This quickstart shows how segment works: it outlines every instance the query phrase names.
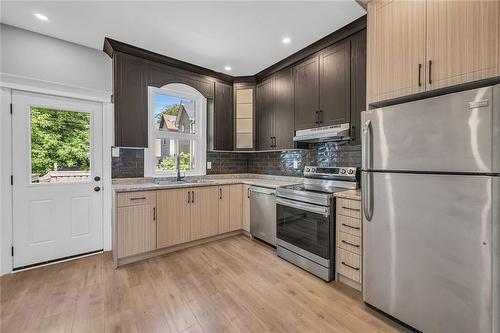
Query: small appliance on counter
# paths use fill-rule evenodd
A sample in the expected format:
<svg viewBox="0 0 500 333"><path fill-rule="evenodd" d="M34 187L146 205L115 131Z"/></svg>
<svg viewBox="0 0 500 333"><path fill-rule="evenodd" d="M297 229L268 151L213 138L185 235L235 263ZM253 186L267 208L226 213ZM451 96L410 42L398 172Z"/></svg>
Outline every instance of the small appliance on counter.
<svg viewBox="0 0 500 333"><path fill-rule="evenodd" d="M358 188L359 169L355 167L326 167L306 166L304 170L304 184L280 187L276 190L277 220L277 252L278 256L304 269L326 281L332 281L335 275L335 202L334 193Z"/></svg>

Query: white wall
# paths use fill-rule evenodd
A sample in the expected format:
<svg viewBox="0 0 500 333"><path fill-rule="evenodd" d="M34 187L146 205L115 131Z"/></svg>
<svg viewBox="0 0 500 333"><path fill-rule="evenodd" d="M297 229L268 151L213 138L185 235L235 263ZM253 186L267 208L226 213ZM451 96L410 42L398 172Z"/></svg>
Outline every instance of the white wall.
<svg viewBox="0 0 500 333"><path fill-rule="evenodd" d="M5 74L78 87L101 91L112 92L112 71L111 60L103 51L90 48L3 24L0 24L1 52L0 73Z"/></svg>
<svg viewBox="0 0 500 333"><path fill-rule="evenodd" d="M2 88L1 92L0 123L0 154L1 158L0 171L0 275L10 272L12 268L12 259L10 255L10 248L12 244L11 190L10 181L11 168L10 145L10 88L63 96L95 100L103 102L103 110L108 113L103 115L104 135L105 141L103 145L104 161L103 185L106 195L104 201L104 250L109 250L111 246L111 165L110 150L112 142L112 106L109 102L112 89L112 67L111 60L104 52L0 23L0 84Z"/></svg>

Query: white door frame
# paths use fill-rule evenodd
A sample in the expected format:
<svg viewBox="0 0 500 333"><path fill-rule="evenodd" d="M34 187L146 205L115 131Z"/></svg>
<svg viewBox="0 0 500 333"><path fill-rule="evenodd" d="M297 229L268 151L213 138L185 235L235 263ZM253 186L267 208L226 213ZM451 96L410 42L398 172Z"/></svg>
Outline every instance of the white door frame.
<svg viewBox="0 0 500 333"><path fill-rule="evenodd" d="M12 227L12 187L10 183L10 176L12 172L12 128L10 111L12 86L9 82L2 80L0 84L0 154L2 158L0 164L0 253L0 276L12 272L13 264L13 259L11 255L11 248L13 240ZM55 91L52 86L44 90L42 81L32 80L38 87L33 90L33 84L16 84L15 89L47 94L56 96L82 99L102 103L103 129L103 175L102 189L103 193L103 246L105 251L111 250L111 222L112 200L111 159L110 150L114 143L113 138L113 106L111 102L111 93L107 92L89 93L87 89L81 89L82 93L75 95L75 88L69 93L62 89Z"/></svg>

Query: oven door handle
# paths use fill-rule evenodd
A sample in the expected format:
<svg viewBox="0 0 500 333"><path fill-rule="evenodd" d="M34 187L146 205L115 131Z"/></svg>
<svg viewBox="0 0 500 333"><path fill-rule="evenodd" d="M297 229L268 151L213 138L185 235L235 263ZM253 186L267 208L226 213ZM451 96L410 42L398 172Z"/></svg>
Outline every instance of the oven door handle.
<svg viewBox="0 0 500 333"><path fill-rule="evenodd" d="M330 208L328 207L323 207L304 203L290 200L279 197L276 198L276 203L281 205L284 206L302 210L322 215L326 218L330 216Z"/></svg>

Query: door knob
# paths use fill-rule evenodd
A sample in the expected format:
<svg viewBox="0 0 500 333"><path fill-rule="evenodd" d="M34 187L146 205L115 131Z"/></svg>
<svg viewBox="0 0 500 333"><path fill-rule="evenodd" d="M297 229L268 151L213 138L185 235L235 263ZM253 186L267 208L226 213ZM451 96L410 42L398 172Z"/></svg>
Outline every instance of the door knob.
<svg viewBox="0 0 500 333"><path fill-rule="evenodd" d="M94 187L94 191L99 192L101 188L99 186L95 186L97 187Z"/></svg>
<svg viewBox="0 0 500 333"><path fill-rule="evenodd" d="M100 176L95 176L94 179L96 181L100 181L101 177L100 179Z"/></svg>

